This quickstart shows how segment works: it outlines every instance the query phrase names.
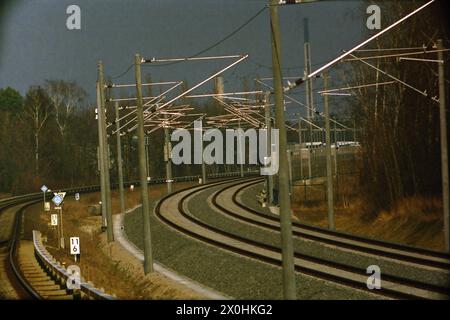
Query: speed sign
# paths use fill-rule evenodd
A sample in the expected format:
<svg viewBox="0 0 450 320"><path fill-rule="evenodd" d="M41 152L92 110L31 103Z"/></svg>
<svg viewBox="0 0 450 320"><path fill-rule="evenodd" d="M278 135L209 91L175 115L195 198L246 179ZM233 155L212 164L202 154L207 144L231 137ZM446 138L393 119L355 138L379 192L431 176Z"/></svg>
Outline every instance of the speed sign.
<svg viewBox="0 0 450 320"><path fill-rule="evenodd" d="M72 255L76 255L80 254L80 244L79 237L70 237L70 254Z"/></svg>
<svg viewBox="0 0 450 320"><path fill-rule="evenodd" d="M57 226L58 224L58 215L56 214L51 214L51 225L53 226Z"/></svg>

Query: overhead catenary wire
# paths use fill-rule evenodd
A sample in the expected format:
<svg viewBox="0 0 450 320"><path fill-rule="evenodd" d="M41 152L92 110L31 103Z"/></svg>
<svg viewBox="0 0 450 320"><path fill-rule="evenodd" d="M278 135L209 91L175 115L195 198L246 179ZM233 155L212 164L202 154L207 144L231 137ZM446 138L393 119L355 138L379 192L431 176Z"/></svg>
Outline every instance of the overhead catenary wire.
<svg viewBox="0 0 450 320"><path fill-rule="evenodd" d="M315 108L312 108L306 105L294 98L293 98L285 93L284 96L289 100L303 107L311 110L316 114L322 117L324 117L324 115L317 111L316 110ZM346 129L350 129L350 128L339 122L331 118L330 117L330 121ZM257 79L255 79L255 80L271 90L273 90L273 87Z"/></svg>
<svg viewBox="0 0 450 320"><path fill-rule="evenodd" d="M377 86L375 87L396 83L396 81L389 81L387 82L377 83L361 85L356 86L352 86L340 88L330 89L318 91L319 94L329 93L333 93L335 92L351 90L358 89L367 88Z"/></svg>
<svg viewBox="0 0 450 320"><path fill-rule="evenodd" d="M227 40L233 36L248 25L267 9L267 6L264 6L251 17L247 20L241 25L226 36L220 40L206 48L200 51L195 54L187 57L191 59L199 56L202 54L207 52L220 45ZM180 61L177 61L154 65L152 64L143 64L143 66L147 66L158 67L168 66L180 63L186 61L184 60Z"/></svg>
<svg viewBox="0 0 450 320"><path fill-rule="evenodd" d="M248 25L265 11L269 7L265 6L259 10L252 16L241 25L234 30L226 36L220 40L191 56L188 58L194 58L200 56L200 55L209 51L218 46L233 36ZM120 78L124 76L134 67L134 62L127 67L125 71L116 76L111 77L111 79L116 79ZM184 61L175 61L177 62L172 62L164 64L150 65L154 67L158 66L160 67L167 66L179 63ZM143 66L150 66L147 64L143 64Z"/></svg>
<svg viewBox="0 0 450 320"><path fill-rule="evenodd" d="M299 79L293 83L284 88L284 91L287 92L300 85L306 81L306 79L309 79L321 73L342 60L346 57L379 37L411 17L422 10L430 5L435 2L435 0L431 0L426 3L395 22L366 40L360 43L351 49L346 51L342 54L334 59L313 72L305 77Z"/></svg>
<svg viewBox="0 0 450 320"><path fill-rule="evenodd" d="M434 97L430 97L427 92L426 90L420 90L416 88L402 80L371 64L366 61L360 59L351 53L350 56L354 57L359 61L364 64L375 70L392 79L401 84L425 97L429 98L433 101L439 104L439 100Z"/></svg>
<svg viewBox="0 0 450 320"><path fill-rule="evenodd" d="M374 52L393 51L399 51L416 50L423 49L425 50L430 47L428 47L424 45L420 47L394 48L381 48L365 49L361 49L354 51L357 52Z"/></svg>
<svg viewBox="0 0 450 320"><path fill-rule="evenodd" d="M360 59L361 60L381 59L388 58L394 58L405 57L415 55L429 54L441 52L445 52L450 51L450 49L445 49L441 50L438 50L422 51L406 53L395 54L387 55L371 56L365 57L358 57L358 59L353 58L351 59L346 59L342 61L344 62L355 61Z"/></svg>

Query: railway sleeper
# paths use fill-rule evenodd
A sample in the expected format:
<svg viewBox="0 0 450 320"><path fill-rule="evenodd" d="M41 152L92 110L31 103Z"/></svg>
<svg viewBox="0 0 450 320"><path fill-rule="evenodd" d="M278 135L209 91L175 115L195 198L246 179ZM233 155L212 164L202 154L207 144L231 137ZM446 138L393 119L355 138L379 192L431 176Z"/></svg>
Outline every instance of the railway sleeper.
<svg viewBox="0 0 450 320"><path fill-rule="evenodd" d="M25 279L30 285L43 299L56 300L72 300L80 296L71 290L67 290L64 282L58 277L50 272L35 256L33 243L30 241L21 241L19 248L18 262L21 272Z"/></svg>

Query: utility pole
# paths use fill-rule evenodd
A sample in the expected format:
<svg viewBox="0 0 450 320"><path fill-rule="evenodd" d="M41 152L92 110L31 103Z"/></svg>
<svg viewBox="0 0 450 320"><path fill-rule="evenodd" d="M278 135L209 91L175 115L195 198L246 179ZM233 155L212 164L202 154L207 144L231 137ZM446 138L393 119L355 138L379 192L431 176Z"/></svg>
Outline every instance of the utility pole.
<svg viewBox="0 0 450 320"><path fill-rule="evenodd" d="M125 204L124 188L123 179L123 164L122 153L121 142L120 125L119 104L116 100L115 104L116 126L116 130L117 130L116 134L117 148L117 161L118 177L119 189L120 207L120 211L123 215L124 214L126 209Z"/></svg>
<svg viewBox="0 0 450 320"><path fill-rule="evenodd" d="M98 127L98 133L99 137L98 141L99 141L97 148L97 158L98 170L100 173L100 189L101 199L102 221L102 229L104 228L106 231L106 199L105 178L105 174L103 156L104 158L103 151L103 139L101 138L102 130L100 122L100 118L97 113ZM97 85L97 93L99 92L98 87L98 82ZM98 98L101 95L97 95ZM97 108L97 110L99 109L101 108Z"/></svg>
<svg viewBox="0 0 450 320"><path fill-rule="evenodd" d="M300 155L299 159L300 161L300 177L302 181L303 179L303 168L302 153L303 155L302 148L302 127L301 122L302 120L301 115L299 112L298 123L299 137Z"/></svg>
<svg viewBox="0 0 450 320"><path fill-rule="evenodd" d="M101 103L100 85L98 81L96 84L97 102L97 112L98 128L99 144L97 150L98 167L100 174L101 196L101 203L102 223L102 227L106 227L107 223L106 220L106 195L105 180L104 153L104 149L103 144L104 144L102 132L102 127L103 119L101 113L100 115Z"/></svg>
<svg viewBox="0 0 450 320"><path fill-rule="evenodd" d="M287 152L288 167L289 177L289 193L292 194L292 184L293 180L292 169L292 151L288 149Z"/></svg>
<svg viewBox="0 0 450 320"><path fill-rule="evenodd" d="M285 123L283 90L281 68L281 46L279 30L278 0L270 0L270 17L271 29L272 51L272 66L274 83L276 126L279 131L279 192L281 237L283 280L283 298L291 300L296 299L296 284L293 243L292 234L292 228L288 174L287 151L287 140Z"/></svg>
<svg viewBox="0 0 450 320"><path fill-rule="evenodd" d="M245 156L243 152L243 151L245 148L245 137L243 140L243 146L242 144L241 146L239 142L239 154L240 170L240 177L243 178L244 176L244 162ZM240 120L238 120L238 128L239 134L241 133L241 129ZM240 141L241 141L240 137L239 140ZM244 156L244 160L243 158Z"/></svg>
<svg viewBox="0 0 450 320"><path fill-rule="evenodd" d="M312 172L311 157L313 138L313 133L312 122L314 117L313 106L313 100L312 79L310 78L306 80L306 85L307 113L307 117L310 122L309 127L309 134L310 146L308 149L308 167L309 179L313 178L312 177ZM311 55L309 35L309 22L308 18L304 18L304 56L305 72L305 76L311 74Z"/></svg>
<svg viewBox="0 0 450 320"><path fill-rule="evenodd" d="M169 126L165 124L164 129L165 140L164 153L164 159L166 163L166 174L167 192L168 194L172 193L172 176L171 155L171 146L170 137Z"/></svg>
<svg viewBox="0 0 450 320"><path fill-rule="evenodd" d="M202 130L201 135L202 135L201 142L201 156L202 180L202 184L204 184L207 182L206 179L206 165L204 159L204 154L203 156L204 149L203 132L203 119L201 119Z"/></svg>
<svg viewBox="0 0 450 320"><path fill-rule="evenodd" d="M304 22L304 56L305 72L308 76L311 72L311 48L309 36L309 19L305 17ZM314 118L313 105L313 95L312 80L310 77L306 82L307 105L309 108L307 109L308 115L308 120L312 120Z"/></svg>
<svg viewBox="0 0 450 320"><path fill-rule="evenodd" d="M336 122L334 122L334 135L335 145L334 156L335 172L336 178L337 180L338 170L337 164L338 150L339 146L338 145L338 139L336 126Z"/></svg>
<svg viewBox="0 0 450 320"><path fill-rule="evenodd" d="M141 63L141 58L139 54L135 54L135 74L137 98L137 120L138 124L137 131L138 141L139 171L141 188L142 213L143 217L144 251L144 270L145 274L153 272L153 262L151 240L150 217L149 199L148 192L147 176L145 158L145 145L143 108L142 95Z"/></svg>
<svg viewBox="0 0 450 320"><path fill-rule="evenodd" d="M149 154L148 150L150 143L150 138L146 132L144 137L145 141L145 155L146 165L147 177L147 181L150 181L150 175L149 158Z"/></svg>
<svg viewBox="0 0 450 320"><path fill-rule="evenodd" d="M101 134L103 141L103 156L104 168L105 190L105 199L106 203L102 203L102 207L104 206L106 210L107 236L107 242L114 242L113 226L112 215L111 198L110 177L109 171L110 169L109 149L108 145L106 128L105 97L105 87L103 65L101 61L99 61L98 66L98 77L100 98L99 113L99 117L102 131Z"/></svg>
<svg viewBox="0 0 450 320"><path fill-rule="evenodd" d="M446 251L450 253L450 231L449 194L449 184L448 161L447 129L446 118L446 102L445 79L445 67L443 50L444 48L442 39L439 39L437 44L438 54L439 66L439 91L440 113L440 127L441 149L442 190L443 198L444 222L445 243Z"/></svg>
<svg viewBox="0 0 450 320"><path fill-rule="evenodd" d="M326 140L326 161L327 183L327 195L328 217L328 225L330 230L335 230L334 213L333 185L332 167L331 158L331 145L330 128L329 105L329 98L327 94L324 94L324 108L325 118ZM324 90L327 90L328 86L328 74L325 72L323 75L324 86Z"/></svg>
<svg viewBox="0 0 450 320"><path fill-rule="evenodd" d="M271 136L272 124L270 108L270 99L269 94L265 94L264 99L265 122L267 133L267 142L266 140L267 146L266 145L267 150L267 156L272 156L272 145ZM267 175L267 189L268 201L269 205L273 204L274 197L273 192L273 176L271 175Z"/></svg>

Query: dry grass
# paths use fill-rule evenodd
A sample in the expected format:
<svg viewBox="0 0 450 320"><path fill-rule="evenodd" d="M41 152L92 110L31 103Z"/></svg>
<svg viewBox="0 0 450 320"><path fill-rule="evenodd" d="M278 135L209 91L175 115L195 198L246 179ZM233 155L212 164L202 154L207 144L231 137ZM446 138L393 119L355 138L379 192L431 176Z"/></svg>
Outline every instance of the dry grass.
<svg viewBox="0 0 450 320"><path fill-rule="evenodd" d="M12 196L12 194L10 193L0 193L0 199L8 198Z"/></svg>
<svg viewBox="0 0 450 320"><path fill-rule="evenodd" d="M409 245L427 248L434 250L444 250L444 240L442 210L442 200L438 198L414 197L403 199L389 212L384 211L380 212L374 217L370 217L363 212L367 212L364 201L356 197L335 203L335 222L337 230L374 238L401 243ZM307 206L303 205L293 197L293 209L297 217L303 222L323 227L328 227L327 214L327 207L325 202L312 206Z"/></svg>
<svg viewBox="0 0 450 320"><path fill-rule="evenodd" d="M74 236L80 237L81 259L78 263L83 277L88 280L93 280L95 286L104 288L106 292L111 293L122 299L184 299L201 298L193 292L158 274L144 275L140 263L125 251L117 244L110 245L106 243L105 234L100 232L101 222L101 216L90 216L88 212L88 205L98 204L100 200L100 194L96 193L83 195L79 201L75 201L72 196L68 196L64 202L63 209L63 221L64 233L67 247L69 237ZM28 235L33 228L42 231L48 237L47 249L59 261L67 265L74 263L74 257L70 256L68 247L64 250L57 250L56 231L49 226L49 213L43 213L41 208L42 204L38 204L27 209L25 231ZM127 190L126 196L128 209L140 203L140 190L136 189L133 191ZM165 194L166 189L165 185L156 185L149 188L150 197L160 197ZM119 204L118 195L115 190L112 194L112 202L113 214L119 211ZM186 187L191 183L178 183L174 185L174 190Z"/></svg>

